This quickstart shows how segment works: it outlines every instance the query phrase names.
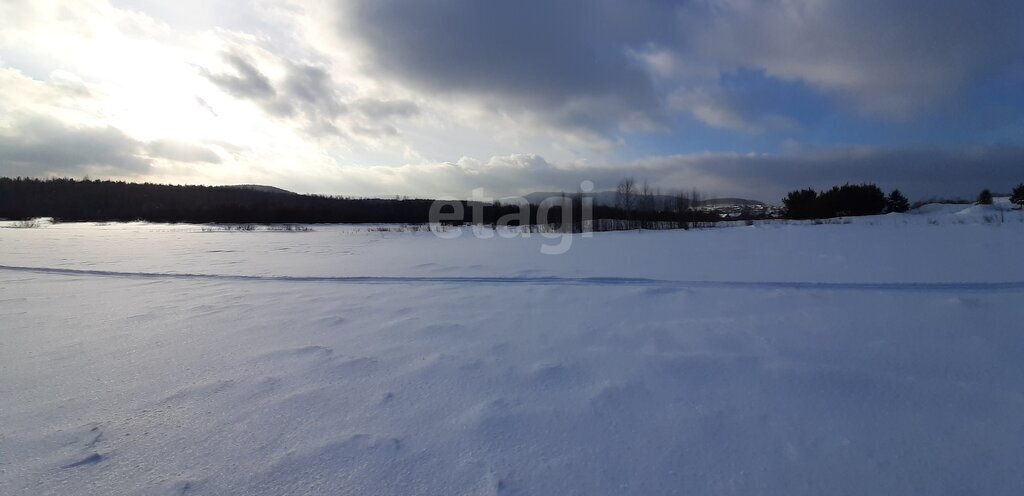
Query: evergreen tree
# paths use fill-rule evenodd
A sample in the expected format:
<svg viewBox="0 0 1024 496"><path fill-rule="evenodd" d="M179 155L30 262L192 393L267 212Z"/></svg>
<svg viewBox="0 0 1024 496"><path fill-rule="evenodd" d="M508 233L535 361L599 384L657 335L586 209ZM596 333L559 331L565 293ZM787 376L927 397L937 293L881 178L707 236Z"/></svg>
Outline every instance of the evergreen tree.
<svg viewBox="0 0 1024 496"><path fill-rule="evenodd" d="M815 218L818 214L818 194L813 188L807 188L803 190L791 191L783 201L786 211L786 217L792 219L810 219Z"/></svg>
<svg viewBox="0 0 1024 496"><path fill-rule="evenodd" d="M894 189L887 199L887 208L889 212L896 212L900 213L908 211L910 207L908 200L898 189Z"/></svg>
<svg viewBox="0 0 1024 496"><path fill-rule="evenodd" d="M1020 208L1024 208L1024 183L1018 185L1013 189L1012 194L1010 199L1011 203L1017 204Z"/></svg>
<svg viewBox="0 0 1024 496"><path fill-rule="evenodd" d="M989 189L983 189L979 195L977 203L981 205L991 205L993 202L993 196Z"/></svg>
<svg viewBox="0 0 1024 496"><path fill-rule="evenodd" d="M887 208L887 198L883 191L874 184L862 184L856 185L846 184L818 193L811 188L790 192L783 202L786 208L786 217L792 219L805 219L828 218L843 216L852 216L875 215L882 213Z"/></svg>

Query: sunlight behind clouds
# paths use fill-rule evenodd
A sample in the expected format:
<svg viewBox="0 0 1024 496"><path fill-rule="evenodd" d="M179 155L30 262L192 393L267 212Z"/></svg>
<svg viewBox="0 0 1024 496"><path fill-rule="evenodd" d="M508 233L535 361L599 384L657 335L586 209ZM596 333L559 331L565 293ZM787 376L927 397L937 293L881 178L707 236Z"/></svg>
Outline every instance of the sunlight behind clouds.
<svg viewBox="0 0 1024 496"><path fill-rule="evenodd" d="M30 150L43 130L53 130L51 147L91 159L34 162L23 156L0 156L0 175L91 174L135 180L208 183L267 183L295 190L345 194L450 194L469 185L444 173L467 157L485 164L512 156L539 156L554 168L592 176L643 174L636 164L673 156L723 157L722 171L732 171L724 157L752 152L764 156L787 156L792 143L828 148L839 158L854 145L895 153L931 146L946 150L951 161L963 145L1005 150L1024 144L1006 129L1020 129L1024 102L1002 89L985 97L1000 104L999 120L984 120L996 111L970 100L984 88L1013 88L1024 53L1012 28L1020 10L1000 0L984 11L950 1L932 5L936 12L917 16L920 3L855 5L837 0L752 2L741 0L689 2L525 2L503 15L497 7L460 0L359 2L346 0L226 0L167 3L145 0L18 1L0 4L0 76L4 87L0 128L11 149ZM526 170L507 176L484 170L463 176L516 193L529 189L571 188L579 179ZM147 167L121 167L126 163L85 163L107 155L69 149L97 141L126 147L110 157L134 157ZM710 182L725 194L749 194L740 176ZM679 172L664 187L691 187L692 174Z"/></svg>

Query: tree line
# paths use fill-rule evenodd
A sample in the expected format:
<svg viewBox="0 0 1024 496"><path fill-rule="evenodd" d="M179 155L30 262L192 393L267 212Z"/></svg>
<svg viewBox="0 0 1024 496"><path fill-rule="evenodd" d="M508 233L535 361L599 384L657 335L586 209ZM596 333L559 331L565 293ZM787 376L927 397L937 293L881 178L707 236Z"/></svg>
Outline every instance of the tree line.
<svg viewBox="0 0 1024 496"><path fill-rule="evenodd" d="M423 224L429 222L433 199L383 198L369 199L319 195L307 195L230 186L175 185L66 178L20 178L0 178L0 218L16 220L51 217L58 221L112 221L117 222L140 221L175 223L387 223ZM513 218L509 225L558 223L563 217L562 208L571 209L571 225L557 227L570 232L582 232L586 218L600 219L587 227L597 230L632 228L634 224L648 226L673 224L677 228L679 222L712 222L719 219L716 214L698 213L684 219L677 210L662 208L647 208L643 201L635 206L630 200L626 207L597 205L584 214L583 193L563 194L563 200L547 210L547 218L540 218L541 209L536 205L493 202L484 204L467 201L455 202L461 205L462 217L447 221L453 224L497 224L501 218Z"/></svg>
<svg viewBox="0 0 1024 496"><path fill-rule="evenodd" d="M615 196L616 223L612 224L611 229L671 229L676 228L687 229L694 226L707 225L724 219L719 213L708 209L699 209L703 198L701 193L694 188L689 191L679 190L669 195L663 195L659 189L650 185L646 179L638 183L634 177L625 177L616 185ZM752 212L743 212L733 220L751 220L763 218L763 214L756 214ZM664 201L667 196L670 200Z"/></svg>
<svg viewBox="0 0 1024 496"><path fill-rule="evenodd" d="M207 223L414 223L426 222L431 201L415 199L359 199L274 192L235 187L174 185L98 180L11 178L0 178L0 217L11 219L51 217L59 221L131 221Z"/></svg>
<svg viewBox="0 0 1024 496"><path fill-rule="evenodd" d="M866 183L864 184L847 184L819 192L811 188L792 191L783 199L785 217L791 219L818 219L851 216L876 215L888 212L907 212L911 207L909 201L897 188L887 196L877 185ZM1013 188L1010 201L1024 209L1024 183ZM985 189L979 194L976 204L987 205L993 203L993 195L990 190Z"/></svg>
<svg viewBox="0 0 1024 496"><path fill-rule="evenodd" d="M0 178L0 218L16 220L49 217L59 221L133 221L203 223L394 223L420 224L430 222L431 199L390 198L364 199L268 191L242 187L175 185L64 178ZM476 204L468 201L460 202L465 215L449 222L469 224L495 224L511 214L515 219L509 225L557 223L568 217L572 223L557 228L569 232L633 229L669 229L706 225L724 219L717 211L699 208L703 196L695 190L663 195L645 181L640 182L628 177L617 183L614 206L592 205L584 212L585 193L562 194L562 202L547 210L547 218L540 218L539 206L499 203ZM785 218L809 219L908 211L910 202L898 189L886 194L874 184L847 184L819 192L809 188L790 192L783 200ZM1024 183L1013 188L1010 201L1024 208ZM766 213L750 211L729 218L743 220L765 219ZM986 189L979 195L978 204L991 203L993 194ZM563 216L562 208L572 209L569 216Z"/></svg>

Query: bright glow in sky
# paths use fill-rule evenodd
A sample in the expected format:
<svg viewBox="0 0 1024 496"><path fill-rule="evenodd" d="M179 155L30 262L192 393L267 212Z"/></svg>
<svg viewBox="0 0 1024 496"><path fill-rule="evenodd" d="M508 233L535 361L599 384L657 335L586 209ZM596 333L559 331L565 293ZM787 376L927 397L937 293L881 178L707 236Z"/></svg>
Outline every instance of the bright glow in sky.
<svg viewBox="0 0 1024 496"><path fill-rule="evenodd" d="M1018 1L890 0L586 0L495 2L464 0L186 0L4 0L0 12L0 175L96 177L178 183L267 184L302 192L360 195L465 196L475 187L495 196L575 188L583 179L609 190L622 175L644 176L664 189L697 187L710 194L776 201L788 189L868 180L918 196L972 195L983 186L1001 192L1024 180L1024 9Z"/></svg>

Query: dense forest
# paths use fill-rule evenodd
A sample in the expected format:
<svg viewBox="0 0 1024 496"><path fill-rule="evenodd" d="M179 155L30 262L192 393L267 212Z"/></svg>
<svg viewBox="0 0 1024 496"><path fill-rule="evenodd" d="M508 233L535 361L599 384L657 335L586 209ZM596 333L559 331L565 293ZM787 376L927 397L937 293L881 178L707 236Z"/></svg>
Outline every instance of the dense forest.
<svg viewBox="0 0 1024 496"><path fill-rule="evenodd" d="M430 200L398 200L350 199L269 191L237 187L184 186L153 184L141 184L100 180L0 178L0 217L11 219L51 217L59 221L132 221L212 223L299 223L426 222Z"/></svg>
<svg viewBox="0 0 1024 496"><path fill-rule="evenodd" d="M907 198L898 190L894 190L888 196L874 184L846 184L842 186L836 186L820 193L810 188L790 192L782 201L785 206L785 217L792 219L816 219L851 216L876 215L885 212L905 212L910 208Z"/></svg>
<svg viewBox="0 0 1024 496"><path fill-rule="evenodd" d="M13 220L52 216L57 221L130 221L210 223L425 223L429 221L432 199L364 199L302 194L248 187L143 184L101 180L0 178L0 217ZM625 207L593 206L591 218L619 221L601 224L611 229L620 227L686 227L696 222L711 222L719 219L718 214L686 208L644 209L629 204ZM461 204L462 218L451 218L456 209L451 204L443 210L449 223L493 224L505 216L512 216L511 226L522 223L537 224L538 205L533 205L521 211L519 206L495 203L449 202ZM571 205L573 226L563 226L579 233L584 215L581 195L566 195L566 205ZM562 218L561 208L556 206L548 211L547 219L541 219L541 224L559 223Z"/></svg>

